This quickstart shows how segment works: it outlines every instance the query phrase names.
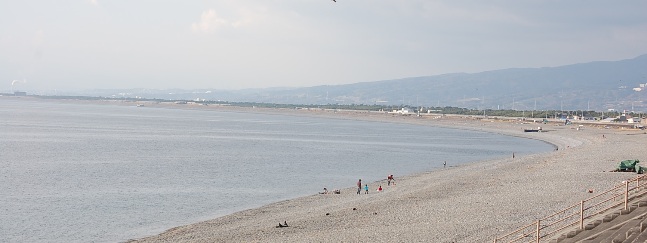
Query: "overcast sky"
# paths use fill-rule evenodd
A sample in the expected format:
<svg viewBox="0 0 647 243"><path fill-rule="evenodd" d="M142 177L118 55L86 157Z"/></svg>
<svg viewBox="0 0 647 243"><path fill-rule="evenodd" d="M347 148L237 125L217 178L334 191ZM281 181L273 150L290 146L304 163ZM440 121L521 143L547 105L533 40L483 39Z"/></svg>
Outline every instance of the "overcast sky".
<svg viewBox="0 0 647 243"><path fill-rule="evenodd" d="M12 89L69 90L104 88L185 88L234 89L276 87L298 87L342 84L461 72L469 73L515 67L543 67L594 61L628 59L647 53L647 0L608 1L588 0L492 0L488 1L434 0L281 0L66 0L0 0L0 92Z"/></svg>

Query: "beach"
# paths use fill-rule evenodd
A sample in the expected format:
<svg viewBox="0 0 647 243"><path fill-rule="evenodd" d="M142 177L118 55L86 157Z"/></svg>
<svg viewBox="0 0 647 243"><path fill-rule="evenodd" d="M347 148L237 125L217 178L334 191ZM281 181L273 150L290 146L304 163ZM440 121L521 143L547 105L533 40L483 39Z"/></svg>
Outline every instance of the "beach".
<svg viewBox="0 0 647 243"><path fill-rule="evenodd" d="M415 116L349 111L327 111L262 109L226 107L208 109L241 110L245 112L271 112L332 118L381 121L469 129L540 140L553 144L557 150L550 152L483 161L457 166L448 158L446 168L410 175L395 175L395 185L388 186L385 173L384 180L369 182L369 193L357 195L355 185L349 185L338 194L320 194L316 192L309 196L287 200L197 223L173 228L157 235L131 240L135 242L389 242L491 242L495 238L592 196L588 190L603 191L637 175L633 173L611 172L622 159L644 159L645 154L642 150L647 144L644 130L617 128L606 128L602 125L564 125L559 123L539 124L528 120L479 117L431 115ZM542 132L522 132L538 126L542 126ZM290 227L277 227L280 223L287 223ZM375 191L381 184L383 192Z"/></svg>

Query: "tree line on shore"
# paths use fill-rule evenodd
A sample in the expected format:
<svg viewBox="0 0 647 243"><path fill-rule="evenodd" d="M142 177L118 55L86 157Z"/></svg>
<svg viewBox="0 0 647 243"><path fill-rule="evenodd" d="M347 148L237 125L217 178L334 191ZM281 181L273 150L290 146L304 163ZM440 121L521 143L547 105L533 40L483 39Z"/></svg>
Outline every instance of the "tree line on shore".
<svg viewBox="0 0 647 243"><path fill-rule="evenodd" d="M290 109L311 109L334 110L346 110L367 111L379 112L377 111L389 112L399 110L405 108L411 111L410 115L423 113L466 115L473 116L490 116L513 117L531 118L540 119L571 119L575 116L588 120L598 120L613 117L620 117L624 112L616 111L611 111L573 110L569 111L555 110L530 110L496 109L474 109L448 106L442 107L414 107L403 105L354 104L290 104L247 102L238 102L214 100L172 100L141 98L126 98L80 96L36 96L40 98L53 99L99 100L117 100L133 102L143 101L144 102L191 102L206 105L225 105L237 107L250 107L267 108ZM629 112L626 114L636 117L643 117L642 113Z"/></svg>

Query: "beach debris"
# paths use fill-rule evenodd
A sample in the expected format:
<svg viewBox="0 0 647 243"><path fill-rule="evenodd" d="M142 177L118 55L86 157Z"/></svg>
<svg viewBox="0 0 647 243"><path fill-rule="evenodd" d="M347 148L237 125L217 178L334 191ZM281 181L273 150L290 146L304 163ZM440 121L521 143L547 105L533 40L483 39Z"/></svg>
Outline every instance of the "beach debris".
<svg viewBox="0 0 647 243"><path fill-rule="evenodd" d="M353 208L352 210L357 210L357 208Z"/></svg>
<svg viewBox="0 0 647 243"><path fill-rule="evenodd" d="M593 193L594 190L592 189L588 189L588 193Z"/></svg>
<svg viewBox="0 0 647 243"><path fill-rule="evenodd" d="M331 214L329 213L324 214L327 216Z"/></svg>
<svg viewBox="0 0 647 243"><path fill-rule="evenodd" d="M276 228L289 227L289 224L288 226L287 221L283 221L285 222L282 224L279 222L278 226L276 226Z"/></svg>

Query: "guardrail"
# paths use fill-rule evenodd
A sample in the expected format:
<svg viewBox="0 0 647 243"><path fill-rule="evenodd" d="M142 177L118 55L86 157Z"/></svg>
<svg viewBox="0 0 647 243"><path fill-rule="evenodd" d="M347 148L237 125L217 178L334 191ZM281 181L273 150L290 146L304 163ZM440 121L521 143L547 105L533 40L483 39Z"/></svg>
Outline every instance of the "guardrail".
<svg viewBox="0 0 647 243"><path fill-rule="evenodd" d="M647 191L644 187L647 186L647 175L642 175L630 180L625 181L611 189L598 194L553 214L538 220L500 237L494 239L494 243L501 243L505 242L509 243L518 242L534 242L539 243L543 240L549 240L568 230L583 229L586 222L593 221L594 216L598 216L602 213L618 207L623 206L626 211L628 208L629 202L644 195Z"/></svg>

